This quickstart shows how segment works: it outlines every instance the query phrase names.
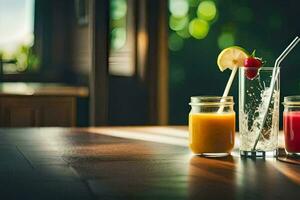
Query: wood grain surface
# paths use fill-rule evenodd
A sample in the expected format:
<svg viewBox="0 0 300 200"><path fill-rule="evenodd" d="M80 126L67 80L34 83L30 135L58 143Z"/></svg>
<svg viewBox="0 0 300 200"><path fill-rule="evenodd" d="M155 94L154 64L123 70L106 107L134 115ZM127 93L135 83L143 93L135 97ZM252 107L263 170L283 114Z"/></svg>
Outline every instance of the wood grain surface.
<svg viewBox="0 0 300 200"><path fill-rule="evenodd" d="M236 151L230 156L222 158L205 158L191 155L187 146L187 127L107 127L105 128L68 129L58 128L40 128L0 129L0 169L1 199L70 199L74 200L105 199L237 199L298 199L300 195L300 166L279 161L273 158L259 159L241 159Z"/></svg>

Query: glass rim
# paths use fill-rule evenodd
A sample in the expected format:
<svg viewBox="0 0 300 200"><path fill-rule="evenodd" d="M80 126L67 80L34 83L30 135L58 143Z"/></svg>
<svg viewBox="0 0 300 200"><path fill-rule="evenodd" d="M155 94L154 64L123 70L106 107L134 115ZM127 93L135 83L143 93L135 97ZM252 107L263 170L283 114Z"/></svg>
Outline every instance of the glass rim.
<svg viewBox="0 0 300 200"><path fill-rule="evenodd" d="M300 95L291 95L293 96L288 96L284 97L284 102L282 104L285 106L300 106Z"/></svg>
<svg viewBox="0 0 300 200"><path fill-rule="evenodd" d="M233 96L228 96L224 97L220 96L193 96L189 99L191 99L191 102L188 104L192 106L199 105L210 105L214 106L225 105L234 105Z"/></svg>

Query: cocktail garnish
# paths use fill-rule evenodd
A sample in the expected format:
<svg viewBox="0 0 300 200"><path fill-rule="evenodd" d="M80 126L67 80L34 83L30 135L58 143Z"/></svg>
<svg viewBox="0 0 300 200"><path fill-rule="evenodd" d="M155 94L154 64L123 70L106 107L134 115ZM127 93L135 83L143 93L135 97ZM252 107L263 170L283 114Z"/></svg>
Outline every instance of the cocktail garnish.
<svg viewBox="0 0 300 200"><path fill-rule="evenodd" d="M246 69L245 74L248 79L251 80L255 79L257 77L259 68L262 67L262 66L264 63L261 58L255 57L255 51L254 51L251 56L245 59L244 62L244 66Z"/></svg>

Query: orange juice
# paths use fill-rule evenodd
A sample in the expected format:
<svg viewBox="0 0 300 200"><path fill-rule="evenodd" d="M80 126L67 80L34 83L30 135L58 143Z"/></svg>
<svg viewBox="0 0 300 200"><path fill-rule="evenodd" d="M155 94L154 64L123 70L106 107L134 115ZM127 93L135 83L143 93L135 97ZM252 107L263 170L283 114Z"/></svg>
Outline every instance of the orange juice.
<svg viewBox="0 0 300 200"><path fill-rule="evenodd" d="M210 113L190 113L189 118L189 146L192 152L196 154L215 153L230 153L234 146L235 128L235 112L220 113L216 112L212 112Z"/></svg>

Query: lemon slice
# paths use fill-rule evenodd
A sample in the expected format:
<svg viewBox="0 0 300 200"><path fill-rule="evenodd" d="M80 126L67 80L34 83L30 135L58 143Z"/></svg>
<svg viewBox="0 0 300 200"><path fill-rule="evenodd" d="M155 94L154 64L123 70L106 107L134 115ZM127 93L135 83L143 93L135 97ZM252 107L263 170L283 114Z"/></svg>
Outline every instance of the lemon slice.
<svg viewBox="0 0 300 200"><path fill-rule="evenodd" d="M228 68L231 69L236 68L234 67L239 67L244 65L244 61L249 55L246 50L243 49L243 48L236 46L232 46L234 47L229 47L223 50L219 55L217 60L217 64L220 70L223 71Z"/></svg>

